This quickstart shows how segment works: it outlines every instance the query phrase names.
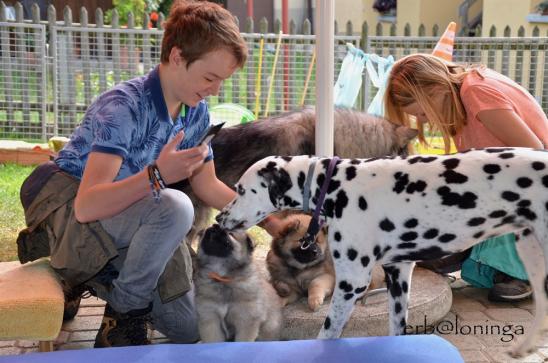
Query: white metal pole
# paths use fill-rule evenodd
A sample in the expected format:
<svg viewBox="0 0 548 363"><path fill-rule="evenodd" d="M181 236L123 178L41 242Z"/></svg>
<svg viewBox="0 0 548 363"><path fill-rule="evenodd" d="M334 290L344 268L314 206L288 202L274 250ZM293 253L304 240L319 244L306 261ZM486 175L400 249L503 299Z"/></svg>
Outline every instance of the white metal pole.
<svg viewBox="0 0 548 363"><path fill-rule="evenodd" d="M334 4L335 0L316 0L316 14L315 25L317 64L316 73L316 133L315 137L316 147L316 154L320 156L333 156L334 124L333 125L334 101L333 95L334 69L334 15L335 11Z"/></svg>

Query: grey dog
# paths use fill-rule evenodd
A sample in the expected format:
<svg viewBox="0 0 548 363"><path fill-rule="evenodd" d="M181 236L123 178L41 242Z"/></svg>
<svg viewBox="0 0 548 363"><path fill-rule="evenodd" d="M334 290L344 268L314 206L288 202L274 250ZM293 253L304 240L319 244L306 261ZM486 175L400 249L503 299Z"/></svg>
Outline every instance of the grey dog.
<svg viewBox="0 0 548 363"><path fill-rule="evenodd" d="M212 143L216 175L226 184L232 187L247 169L257 161L271 155L311 155L315 153L315 110L311 107L240 125L222 129ZM355 158L378 157L389 155L407 155L409 141L417 136L417 131L356 110L341 108L336 108L334 116L334 154L344 158ZM174 187L186 193L192 199L195 209L195 222L193 228L187 237L187 241L193 243L198 231L206 229L211 210L196 197L187 183L180 183Z"/></svg>

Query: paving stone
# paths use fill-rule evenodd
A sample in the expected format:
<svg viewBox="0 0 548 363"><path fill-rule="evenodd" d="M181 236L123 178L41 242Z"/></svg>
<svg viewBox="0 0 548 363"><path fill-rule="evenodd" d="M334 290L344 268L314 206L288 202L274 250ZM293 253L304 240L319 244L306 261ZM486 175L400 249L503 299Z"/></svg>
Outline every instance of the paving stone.
<svg viewBox="0 0 548 363"><path fill-rule="evenodd" d="M13 340L9 341L0 341L0 348L9 347L15 346L15 341Z"/></svg>
<svg viewBox="0 0 548 363"><path fill-rule="evenodd" d="M38 341L21 340L17 340L14 345L20 348L34 348L39 346Z"/></svg>
<svg viewBox="0 0 548 363"><path fill-rule="evenodd" d="M21 354L38 353L40 353L39 348L37 345L36 347L30 348L23 348L22 347L20 355Z"/></svg>
<svg viewBox="0 0 548 363"><path fill-rule="evenodd" d="M93 348L94 342L90 341L83 341L81 342L72 342L65 344L64 344L57 349L59 350L69 350L88 349Z"/></svg>
<svg viewBox="0 0 548 363"><path fill-rule="evenodd" d="M545 359L545 362L548 362L548 347L539 347L539 350L538 348L537 353Z"/></svg>
<svg viewBox="0 0 548 363"><path fill-rule="evenodd" d="M488 289L483 289L470 286L471 287L466 287L462 289L455 291L455 295L460 294L464 295L476 301L483 302L488 302L487 296L488 292Z"/></svg>
<svg viewBox="0 0 548 363"><path fill-rule="evenodd" d="M54 342L54 345L60 345L66 343L70 340L71 333L67 331L63 331L62 329L57 337Z"/></svg>
<svg viewBox="0 0 548 363"><path fill-rule="evenodd" d="M151 340L152 344L169 344L172 342L169 339L165 338L159 338L157 339L153 339Z"/></svg>
<svg viewBox="0 0 548 363"><path fill-rule="evenodd" d="M545 362L543 357L537 353L532 354L519 359L515 359L508 355L508 349L495 348L487 351L486 353L493 362L516 363L530 363Z"/></svg>
<svg viewBox="0 0 548 363"><path fill-rule="evenodd" d="M485 309L484 305L480 302L474 300L468 299L464 299L461 297L457 302L452 304L451 311L454 312L458 314L458 313L470 311L481 311L485 310ZM455 296L453 296L453 301L456 301Z"/></svg>
<svg viewBox="0 0 548 363"><path fill-rule="evenodd" d="M90 297L81 300L80 307L104 307L106 303L105 302L105 301L95 297Z"/></svg>
<svg viewBox="0 0 548 363"><path fill-rule="evenodd" d="M88 330L84 331L76 331L71 334L70 342L95 341L95 338L97 334L97 330Z"/></svg>
<svg viewBox="0 0 548 363"><path fill-rule="evenodd" d="M478 350L485 349L485 345L477 337L472 335L452 334L445 334L435 333L439 336L453 344L459 351L467 349Z"/></svg>
<svg viewBox="0 0 548 363"><path fill-rule="evenodd" d="M488 324L484 324L484 333L476 335L488 347L505 347L509 349L520 342L524 337L531 325L517 322L508 323L492 322Z"/></svg>
<svg viewBox="0 0 548 363"><path fill-rule="evenodd" d="M529 311L534 311L534 300L532 299L528 299L512 304L519 308L525 309Z"/></svg>
<svg viewBox="0 0 548 363"><path fill-rule="evenodd" d="M83 316L68 322L65 322L62 327L62 330L72 332L80 330L98 330L101 322L101 318L97 316Z"/></svg>
<svg viewBox="0 0 548 363"><path fill-rule="evenodd" d="M458 313L459 320L464 321L487 321L491 319L484 313L485 312L480 311L463 311Z"/></svg>
<svg viewBox="0 0 548 363"><path fill-rule="evenodd" d="M165 338L167 337L158 331L156 330L150 330L151 333L150 334L151 339L160 339Z"/></svg>
<svg viewBox="0 0 548 363"><path fill-rule="evenodd" d="M22 353L22 349L18 347L12 346L10 347L4 347L0 348L0 354L1 356L18 355Z"/></svg>
<svg viewBox="0 0 548 363"><path fill-rule="evenodd" d="M463 359L466 363L490 363L491 361L482 351L476 350L459 350L461 355Z"/></svg>
<svg viewBox="0 0 548 363"><path fill-rule="evenodd" d="M489 308L485 310L485 314L494 320L508 322L508 321L517 322L529 322L533 320L533 315L528 311L523 309L517 308Z"/></svg>
<svg viewBox="0 0 548 363"><path fill-rule="evenodd" d="M83 307L81 306L78 312L78 317L85 316L98 316L102 318L102 317L104 313L104 306L87 306Z"/></svg>

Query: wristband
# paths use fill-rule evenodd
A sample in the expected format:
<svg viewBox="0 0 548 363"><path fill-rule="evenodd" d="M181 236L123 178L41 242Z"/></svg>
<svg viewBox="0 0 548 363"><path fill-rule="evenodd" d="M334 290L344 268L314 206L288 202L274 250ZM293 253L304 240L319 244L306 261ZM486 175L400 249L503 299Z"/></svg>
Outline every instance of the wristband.
<svg viewBox="0 0 548 363"><path fill-rule="evenodd" d="M161 175L157 165L156 163L153 163L150 165L154 176L156 180L159 184L161 189L165 189L166 188L166 184Z"/></svg>
<svg viewBox="0 0 548 363"><path fill-rule="evenodd" d="M150 185L154 200L157 204L160 200L160 190L163 189L160 183L155 174L154 169L154 164L150 164L147 166L147 170L149 181L149 185Z"/></svg>

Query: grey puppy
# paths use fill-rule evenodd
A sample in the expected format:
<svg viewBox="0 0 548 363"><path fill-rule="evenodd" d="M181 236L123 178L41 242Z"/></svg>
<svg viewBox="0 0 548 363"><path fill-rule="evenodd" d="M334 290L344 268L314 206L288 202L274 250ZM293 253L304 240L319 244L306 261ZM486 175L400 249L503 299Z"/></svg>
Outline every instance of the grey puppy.
<svg viewBox="0 0 548 363"><path fill-rule="evenodd" d="M233 186L247 169L257 161L271 155L311 155L315 153L315 108L308 107L301 110L286 113L276 116L232 127L221 129L217 136L212 142L216 174L226 185ZM337 107L334 116L334 154L344 158L357 158L378 157L390 155L406 155L409 142L417 136L417 131L359 111ZM186 240L192 244L197 232L206 228L212 210L197 199L186 182L174 186L186 193L191 199L195 207L195 222L193 228Z"/></svg>
<svg viewBox="0 0 548 363"><path fill-rule="evenodd" d="M282 321L281 308L281 301L271 285L265 279L254 264L252 256L254 248L251 238L244 232L228 233L216 224L206 230L202 238L199 246L195 279L196 294L195 298L200 336L202 342L239 341L272 340L279 340Z"/></svg>

